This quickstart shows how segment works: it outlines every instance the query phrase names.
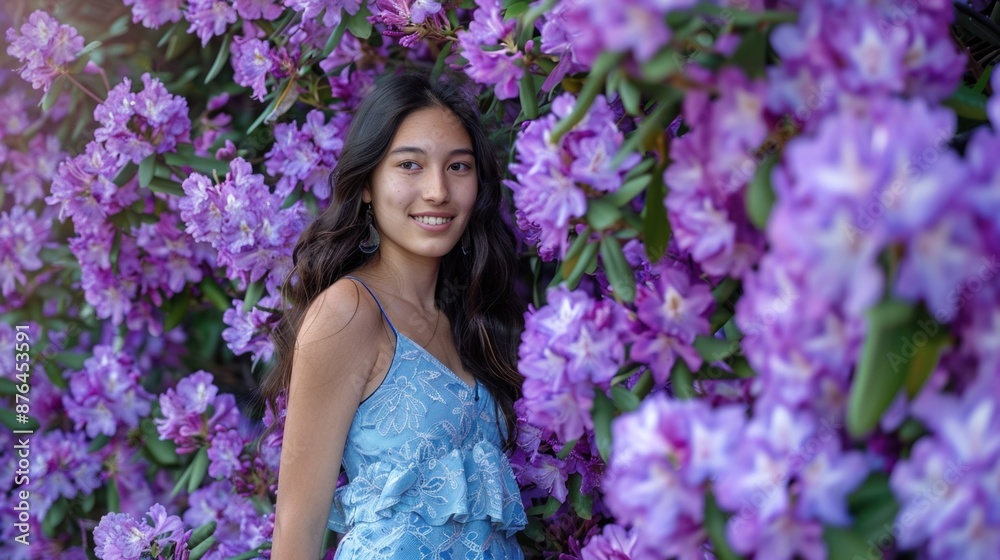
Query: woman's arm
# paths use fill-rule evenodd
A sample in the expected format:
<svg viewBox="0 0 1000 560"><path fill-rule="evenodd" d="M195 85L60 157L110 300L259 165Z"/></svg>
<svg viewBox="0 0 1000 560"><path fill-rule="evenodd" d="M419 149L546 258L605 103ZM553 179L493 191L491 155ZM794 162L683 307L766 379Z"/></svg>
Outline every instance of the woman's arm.
<svg viewBox="0 0 1000 560"><path fill-rule="evenodd" d="M306 312L294 352L280 464L272 552L273 560L315 560L321 557L321 545L339 473L346 438L378 355L377 337L382 329L381 314L367 305L361 305L359 288L349 279L341 279L321 294Z"/></svg>

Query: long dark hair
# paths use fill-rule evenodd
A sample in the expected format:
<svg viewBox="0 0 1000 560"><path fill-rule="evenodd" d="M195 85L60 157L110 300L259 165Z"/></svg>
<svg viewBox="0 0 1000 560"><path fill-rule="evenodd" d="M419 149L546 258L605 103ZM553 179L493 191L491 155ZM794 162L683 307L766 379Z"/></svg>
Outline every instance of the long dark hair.
<svg viewBox="0 0 1000 560"><path fill-rule="evenodd" d="M421 74L400 74L383 79L361 104L351 124L339 162L331 176L332 202L303 232L293 251L293 268L281 286L282 308L270 336L275 348L271 366L261 381L261 393L272 410L277 410L277 397L289 387L296 338L307 308L322 291L377 256L362 253L357 246L368 235L361 193L384 156L403 120L414 111L429 107L442 107L456 114L472 141L478 181L478 194L468 225L471 242L470 254L464 255L458 245L441 259L434 300L451 322L453 340L464 365L491 393L501 412L506 425L506 438L501 430L504 449L511 449L516 439L516 417L513 405L520 396L522 379L517 369L517 351L523 323L523 306L514 289L516 266L516 238L502 215L501 167L482 124L476 104L457 78L433 82Z"/></svg>

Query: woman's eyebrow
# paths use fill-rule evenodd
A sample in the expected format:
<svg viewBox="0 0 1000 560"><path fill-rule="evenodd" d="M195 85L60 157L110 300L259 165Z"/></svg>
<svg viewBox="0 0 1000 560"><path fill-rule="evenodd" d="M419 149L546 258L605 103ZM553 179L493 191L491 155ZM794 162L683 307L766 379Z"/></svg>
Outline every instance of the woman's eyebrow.
<svg viewBox="0 0 1000 560"><path fill-rule="evenodd" d="M419 147L407 146L401 146L390 151L389 155L400 153L416 153L422 155L427 155L427 151ZM469 148L457 148L448 153L449 157L460 154L474 156L475 154L473 150Z"/></svg>

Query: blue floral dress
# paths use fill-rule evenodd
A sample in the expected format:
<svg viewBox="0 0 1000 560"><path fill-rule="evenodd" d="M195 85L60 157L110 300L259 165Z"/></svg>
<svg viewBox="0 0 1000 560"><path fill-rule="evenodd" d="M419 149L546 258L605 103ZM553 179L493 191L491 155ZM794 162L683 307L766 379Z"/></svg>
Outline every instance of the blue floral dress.
<svg viewBox="0 0 1000 560"><path fill-rule="evenodd" d="M387 375L375 392L361 402L350 428L342 460L349 482L336 490L327 527L344 535L333 558L340 560L484 559L509 560L524 559L514 535L527 524L518 486L507 458L500 448L500 435L495 421L494 400L485 386L467 384L422 347L396 330L372 291L366 286L395 334L395 353Z"/></svg>

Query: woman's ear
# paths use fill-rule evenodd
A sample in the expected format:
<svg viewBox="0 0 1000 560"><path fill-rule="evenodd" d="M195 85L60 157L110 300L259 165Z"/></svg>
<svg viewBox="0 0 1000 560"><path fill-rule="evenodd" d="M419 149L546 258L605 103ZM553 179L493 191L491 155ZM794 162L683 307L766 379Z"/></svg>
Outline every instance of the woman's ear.
<svg viewBox="0 0 1000 560"><path fill-rule="evenodd" d="M370 204L372 200L371 197L370 191L367 185L363 188L362 195L362 201L367 204Z"/></svg>

